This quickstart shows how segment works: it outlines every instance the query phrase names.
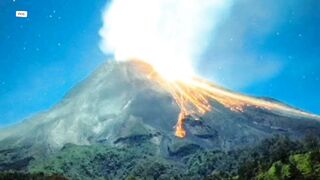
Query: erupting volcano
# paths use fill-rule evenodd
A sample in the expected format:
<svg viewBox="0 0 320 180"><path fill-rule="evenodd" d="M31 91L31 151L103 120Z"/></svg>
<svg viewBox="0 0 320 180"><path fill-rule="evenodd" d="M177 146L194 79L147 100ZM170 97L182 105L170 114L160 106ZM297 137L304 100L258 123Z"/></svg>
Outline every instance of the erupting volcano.
<svg viewBox="0 0 320 180"><path fill-rule="evenodd" d="M309 113L274 99L275 97L303 107L313 106L318 89L312 89L320 77L315 68L305 64L304 60L313 61L317 28L312 29L312 19L303 11L309 11L314 16L319 9L308 8L303 4L301 12L293 7L300 3L279 3L275 1L199 0L108 0L101 18L101 1L75 4L81 15L81 19L64 6L68 4L73 9L74 3L47 3L55 6L46 6L42 11L30 13L32 17L16 20L12 13L16 7L21 8L23 4L13 1L4 8L9 18L4 28L0 27L0 35L4 37L3 51L4 63L0 84L0 110L4 114L0 125L9 123L12 117L18 117L43 109L56 102L54 106L7 127L0 128L0 179L77 179L188 179L192 180L207 179L320 179L320 116ZM298 45L306 46L305 50L298 51ZM29 2L25 8L34 11ZM301 24L301 19L306 19L306 24ZM311 62L312 66L320 63ZM240 90L235 93L232 88ZM75 86L66 92L71 85ZM102 24L97 22L102 19Z"/></svg>
<svg viewBox="0 0 320 180"><path fill-rule="evenodd" d="M102 38L100 49L107 54L112 54L116 61L129 61L136 59L143 61L146 65L141 65L141 70L148 78L157 83L171 95L180 109L175 135L182 138L186 136L186 131L184 127L184 122L189 119L199 120L200 117L213 110L211 101L216 101L225 107L235 112L240 112L245 111L247 107L255 107L285 113L294 113L298 115L309 116L309 114L275 103L253 98L230 92L201 78L197 75L195 66L203 53L207 50L210 37L214 36L215 30L219 23L226 15L232 5L233 1L219 0L210 0L201 2L197 0L183 1L159 0L155 1L143 0L134 1L126 0L115 0L111 4L106 10L103 16L103 26L100 30L100 34Z"/></svg>

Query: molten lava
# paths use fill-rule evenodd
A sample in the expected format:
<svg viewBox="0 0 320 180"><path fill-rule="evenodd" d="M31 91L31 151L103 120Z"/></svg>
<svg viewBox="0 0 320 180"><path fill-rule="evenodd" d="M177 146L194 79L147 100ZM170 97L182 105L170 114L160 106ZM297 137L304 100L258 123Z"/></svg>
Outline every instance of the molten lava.
<svg viewBox="0 0 320 180"><path fill-rule="evenodd" d="M155 70L152 66L142 62L138 61L134 61L138 66L140 71L144 74L150 79L156 82L163 88L171 94L179 108L180 108L180 112L176 126L176 130L175 134L177 137L184 138L186 135L186 131L184 127L184 123L188 118L192 118L198 121L200 117L213 109L212 105L214 101L219 103L228 108L232 111L237 112L243 112L246 108L251 106L260 108L265 109L272 110L279 113L293 113L297 115L316 118L320 118L316 115L314 115L295 109L291 108L282 104L271 102L261 99L254 98L231 92L227 90L217 86L211 83L200 78L194 77L187 81L177 80L169 80L165 78Z"/></svg>
<svg viewBox="0 0 320 180"><path fill-rule="evenodd" d="M191 117L196 120L197 120L203 115L208 112L212 110L212 107L210 101L212 100L216 100L225 106L230 108L233 111L243 111L243 107L247 104L223 96L222 94L216 93L215 87L207 82L195 78L188 82L188 83L180 81L169 81L162 79L154 78L158 83L172 95L176 103L180 107L180 112L176 128L175 136L182 138L186 136L186 132L184 127L184 123L187 119Z"/></svg>

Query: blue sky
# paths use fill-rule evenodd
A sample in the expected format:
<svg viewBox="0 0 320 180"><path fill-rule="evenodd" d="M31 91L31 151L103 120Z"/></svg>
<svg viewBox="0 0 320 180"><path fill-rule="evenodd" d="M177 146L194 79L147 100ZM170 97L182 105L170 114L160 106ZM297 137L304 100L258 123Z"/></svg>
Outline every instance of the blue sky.
<svg viewBox="0 0 320 180"><path fill-rule="evenodd" d="M275 0L239 0L234 3L232 9L209 39L210 45L207 51L203 56L197 70L202 75L217 82L226 87L250 95L271 97L313 113L320 114L320 19L320 2L316 0L296 0L279 2ZM99 49L100 38L98 32L102 25L101 15L107 2L103 0L88 1L60 0L48 0L44 1L28 0L1 0L0 6L0 125L4 126L19 121L34 114L48 109L61 100L70 89L92 72L108 58ZM28 18L15 18L15 10L26 10L30 13Z"/></svg>

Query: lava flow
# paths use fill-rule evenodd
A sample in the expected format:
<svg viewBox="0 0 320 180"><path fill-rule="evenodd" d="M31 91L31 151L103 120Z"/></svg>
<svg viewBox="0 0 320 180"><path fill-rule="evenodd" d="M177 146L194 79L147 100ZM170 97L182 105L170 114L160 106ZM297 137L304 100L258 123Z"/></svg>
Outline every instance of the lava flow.
<svg viewBox="0 0 320 180"><path fill-rule="evenodd" d="M275 112L282 113L292 113L296 115L315 118L319 119L319 116L311 114L295 109L289 107L275 102L272 102L261 99L250 97L235 93L222 88L200 78L195 77L190 79L186 81L180 80L169 80L165 78L160 74L150 65L136 61L136 65L138 63L140 70L150 79L155 81L160 84L160 86L170 93L179 107L180 108L180 112L176 126L176 130L175 134L177 137L184 138L186 135L186 131L184 127L184 122L190 117L197 120L203 115L213 109L211 104L215 101L221 104L232 111L237 112L242 112L248 107L254 107L271 110Z"/></svg>
<svg viewBox="0 0 320 180"><path fill-rule="evenodd" d="M184 123L188 117L192 117L193 119L197 120L203 115L208 112L212 110L212 107L210 103L211 100L216 100L225 106L230 108L233 111L243 111L243 107L247 105L241 101L232 100L227 97L223 97L222 93L216 93L215 87L206 82L194 78L190 81L188 83L180 81L168 81L164 79L156 79L157 82L172 95L176 103L180 109L180 113L177 121L175 136L182 138L186 136L186 131L184 127Z"/></svg>

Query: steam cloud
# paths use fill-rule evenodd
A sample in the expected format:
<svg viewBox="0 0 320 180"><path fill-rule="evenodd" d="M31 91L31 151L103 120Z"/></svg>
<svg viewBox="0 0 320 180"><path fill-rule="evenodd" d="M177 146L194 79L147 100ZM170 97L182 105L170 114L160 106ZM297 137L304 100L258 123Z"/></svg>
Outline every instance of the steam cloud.
<svg viewBox="0 0 320 180"><path fill-rule="evenodd" d="M100 30L100 34L102 38L100 46L102 51L108 55L113 54L117 60L139 59L147 62L156 67L158 71L171 77L176 76L186 76L194 73L193 67L201 55L206 49L210 42L209 41L212 37L216 28L219 23L227 14L233 1L229 0L113 0L103 13L103 26ZM177 67L182 69L177 75Z"/></svg>

